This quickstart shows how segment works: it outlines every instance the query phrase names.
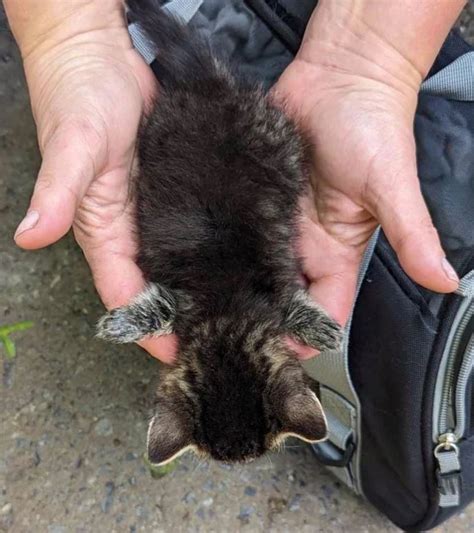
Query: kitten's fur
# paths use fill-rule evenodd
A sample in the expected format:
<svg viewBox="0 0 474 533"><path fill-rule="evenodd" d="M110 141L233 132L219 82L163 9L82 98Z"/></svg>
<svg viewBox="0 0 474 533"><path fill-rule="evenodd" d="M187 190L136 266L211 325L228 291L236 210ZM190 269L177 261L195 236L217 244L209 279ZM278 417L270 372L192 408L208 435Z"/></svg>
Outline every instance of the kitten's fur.
<svg viewBox="0 0 474 533"><path fill-rule="evenodd" d="M175 332L179 339L177 363L164 372L157 392L155 413L148 433L148 451L151 462L163 464L190 448L222 461L241 461L257 457L291 434L311 442L325 439L327 430L322 409L301 367L284 341L285 335L322 350L338 347L341 329L307 295L298 283L300 268L294 252L299 201L308 186L303 141L290 120L268 100L261 89L237 79L193 32L159 10L159 2L148 0L128 1L132 15L159 49L158 62L161 86L156 102L139 139L140 172L136 184L136 196L139 249L138 263L150 283L148 290L128 306L111 311L98 323L100 337L114 342L133 342L148 334L160 335Z"/></svg>

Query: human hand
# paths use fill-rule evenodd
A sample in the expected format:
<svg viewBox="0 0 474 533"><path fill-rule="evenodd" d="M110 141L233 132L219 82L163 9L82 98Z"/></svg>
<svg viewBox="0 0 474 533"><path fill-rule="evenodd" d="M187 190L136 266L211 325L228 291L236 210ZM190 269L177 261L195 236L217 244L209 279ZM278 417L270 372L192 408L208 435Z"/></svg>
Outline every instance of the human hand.
<svg viewBox="0 0 474 533"><path fill-rule="evenodd" d="M43 159L27 215L15 233L15 242L24 249L41 248L57 241L73 227L75 238L81 247L90 266L98 292L107 308L122 306L143 289L144 283L141 272L136 265L129 178L133 163L137 130L144 110L155 90L155 82L151 71L132 47L127 31L120 2L108 7L102 18L89 11L97 8L90 2L84 7L63 11L62 20L36 40L20 43L34 116L37 126L39 144ZM150 353L166 362L171 361L177 348L174 335L140 342Z"/></svg>
<svg viewBox="0 0 474 533"><path fill-rule="evenodd" d="M401 56L397 50L385 42L375 42L379 52L375 58L364 48L360 34L355 45L342 37L341 43L325 42L323 32L317 31L314 40L310 32L296 58L283 74L274 89L274 98L285 106L306 132L313 146L314 172L312 177L314 197L305 199L299 247L304 259L304 271L310 283L309 292L341 325L347 321L354 298L359 265L369 239L377 225L381 225L407 274L416 282L434 291L447 292L455 290L458 284L457 276L447 261L421 193L417 171L413 124L418 92L423 76L415 66ZM315 353L301 350L302 358Z"/></svg>

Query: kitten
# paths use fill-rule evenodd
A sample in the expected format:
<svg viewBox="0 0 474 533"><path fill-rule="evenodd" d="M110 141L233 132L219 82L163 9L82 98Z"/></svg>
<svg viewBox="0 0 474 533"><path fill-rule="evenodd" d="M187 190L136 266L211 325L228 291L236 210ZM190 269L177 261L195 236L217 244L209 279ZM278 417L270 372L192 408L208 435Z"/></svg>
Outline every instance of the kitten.
<svg viewBox="0 0 474 533"><path fill-rule="evenodd" d="M293 248L297 236L298 202L309 186L304 142L292 122L270 102L260 87L242 81L231 73L230 67L213 55L208 45L189 29L160 10L160 2L149 0L128 1L132 15L158 49L159 94L139 138L139 175L136 181L136 218L139 242L138 262L150 286L129 305L110 311L98 324L99 337L117 343L134 342L147 335L176 334L180 342L176 364L164 370L157 392L154 415L148 431L148 453L151 463L164 464L189 449L221 461L247 461L275 447L290 434L312 443L326 438L327 428L322 408L300 364L285 343L285 335L319 350L335 349L340 344L341 329L306 293L298 282L301 269Z"/></svg>

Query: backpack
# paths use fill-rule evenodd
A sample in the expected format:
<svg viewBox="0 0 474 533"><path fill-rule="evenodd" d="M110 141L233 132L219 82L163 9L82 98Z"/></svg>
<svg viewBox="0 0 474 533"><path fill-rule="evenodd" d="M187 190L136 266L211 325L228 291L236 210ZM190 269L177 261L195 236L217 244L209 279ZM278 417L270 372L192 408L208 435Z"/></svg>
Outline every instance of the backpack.
<svg viewBox="0 0 474 533"><path fill-rule="evenodd" d="M357 295L351 318L346 328L343 349L305 362L306 371L320 384L320 399L328 419L329 437L327 441L312 445L316 458L356 493L364 497L398 526L406 530L419 531L435 527L474 499L474 87L474 50L452 31L422 87L415 122L418 168L423 193L448 258L462 279L457 293L446 295L431 292L413 282L403 271L392 248L380 229L375 232L368 246L360 268ZM298 50L307 21L316 4L314 0L172 0L165 7L209 35L211 43L238 62L244 75L258 78L269 89ZM134 22L129 27L134 44L153 69L154 56Z"/></svg>

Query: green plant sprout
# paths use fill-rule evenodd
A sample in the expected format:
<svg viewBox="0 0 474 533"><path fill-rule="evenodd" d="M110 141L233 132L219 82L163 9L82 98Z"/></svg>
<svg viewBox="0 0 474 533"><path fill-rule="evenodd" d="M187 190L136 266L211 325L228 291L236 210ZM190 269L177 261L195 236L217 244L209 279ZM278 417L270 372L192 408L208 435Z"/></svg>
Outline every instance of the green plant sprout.
<svg viewBox="0 0 474 533"><path fill-rule="evenodd" d="M0 344L3 344L6 354L7 359L14 359L16 355L16 348L15 344L10 337L10 334L29 329L33 327L34 323L31 321L24 321L15 324L4 326L0 326Z"/></svg>

